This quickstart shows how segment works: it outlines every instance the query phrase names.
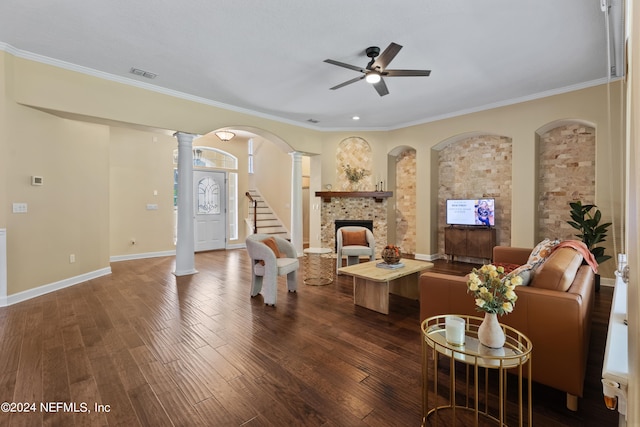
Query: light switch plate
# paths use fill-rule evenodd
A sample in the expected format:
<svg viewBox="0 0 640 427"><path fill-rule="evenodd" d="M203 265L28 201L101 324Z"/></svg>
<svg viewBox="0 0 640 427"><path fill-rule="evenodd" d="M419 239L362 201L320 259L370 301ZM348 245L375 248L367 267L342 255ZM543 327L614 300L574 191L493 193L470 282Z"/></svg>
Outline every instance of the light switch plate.
<svg viewBox="0 0 640 427"><path fill-rule="evenodd" d="M13 213L27 213L28 209L28 207L27 203L13 203Z"/></svg>

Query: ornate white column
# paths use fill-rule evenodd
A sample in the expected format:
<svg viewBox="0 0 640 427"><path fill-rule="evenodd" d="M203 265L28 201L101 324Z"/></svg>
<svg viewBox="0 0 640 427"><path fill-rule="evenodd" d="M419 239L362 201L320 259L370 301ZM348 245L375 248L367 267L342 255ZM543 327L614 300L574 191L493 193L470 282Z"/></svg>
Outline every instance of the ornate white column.
<svg viewBox="0 0 640 427"><path fill-rule="evenodd" d="M299 257L303 255L303 230L302 205L303 201L302 192L302 154L298 152L292 152L290 154L292 158L291 201L291 242L294 246Z"/></svg>
<svg viewBox="0 0 640 427"><path fill-rule="evenodd" d="M180 276L189 275L197 273L195 266L194 210L193 191L193 158L192 143L196 135L182 132L177 132L173 135L178 139L178 171L177 208L177 234L175 275Z"/></svg>

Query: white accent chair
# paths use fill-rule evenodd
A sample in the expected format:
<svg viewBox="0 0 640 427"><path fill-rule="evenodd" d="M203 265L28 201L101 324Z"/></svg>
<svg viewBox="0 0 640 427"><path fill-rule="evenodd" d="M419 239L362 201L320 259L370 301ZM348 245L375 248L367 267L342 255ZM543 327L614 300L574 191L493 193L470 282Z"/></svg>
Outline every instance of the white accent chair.
<svg viewBox="0 0 640 427"><path fill-rule="evenodd" d="M347 256L347 265L353 265L359 263L360 256L367 256L372 262L375 258L375 241L373 233L368 228L359 226L345 226L339 228L336 233L336 251L337 255L336 262L336 274L340 274L338 270L342 265L342 260L343 256ZM366 244L351 244L352 242L344 239L343 232L351 233L355 232L360 233L364 232L366 240ZM359 243L365 243L365 242L356 242Z"/></svg>
<svg viewBox="0 0 640 427"><path fill-rule="evenodd" d="M289 241L281 237L264 234L252 234L246 238L246 247L251 259L252 277L251 291L250 294L252 298L262 293L265 305L276 305L277 293L278 276L287 275L287 287L289 292L296 292L297 288L297 271L300 265L295 248ZM262 241L272 237L274 239L281 256L276 258L276 253Z"/></svg>

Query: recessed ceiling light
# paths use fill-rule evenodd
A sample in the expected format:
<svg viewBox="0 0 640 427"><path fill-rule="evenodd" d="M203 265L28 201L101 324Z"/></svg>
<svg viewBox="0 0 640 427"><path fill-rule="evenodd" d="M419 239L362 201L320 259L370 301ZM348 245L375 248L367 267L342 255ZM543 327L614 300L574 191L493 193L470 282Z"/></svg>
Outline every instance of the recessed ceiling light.
<svg viewBox="0 0 640 427"><path fill-rule="evenodd" d="M356 115L357 116L353 116L352 119L353 120L360 120L360 117Z"/></svg>

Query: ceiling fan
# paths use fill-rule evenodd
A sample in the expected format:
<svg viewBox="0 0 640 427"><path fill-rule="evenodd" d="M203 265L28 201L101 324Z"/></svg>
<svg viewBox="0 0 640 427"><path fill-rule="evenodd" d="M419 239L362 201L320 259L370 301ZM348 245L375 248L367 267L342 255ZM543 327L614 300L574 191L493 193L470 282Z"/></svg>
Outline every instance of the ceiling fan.
<svg viewBox="0 0 640 427"><path fill-rule="evenodd" d="M329 59L326 59L324 62L357 71L363 74L363 75L347 81L330 88L331 90L335 90L363 79L372 84L380 96L387 95L389 92L383 77L429 76L432 70L401 70L387 69L388 64L393 60L403 46L392 42L380 55L380 48L375 46L369 47L365 50L367 57L371 58L370 62L364 68Z"/></svg>

